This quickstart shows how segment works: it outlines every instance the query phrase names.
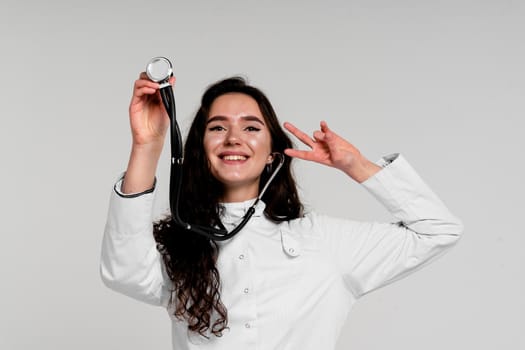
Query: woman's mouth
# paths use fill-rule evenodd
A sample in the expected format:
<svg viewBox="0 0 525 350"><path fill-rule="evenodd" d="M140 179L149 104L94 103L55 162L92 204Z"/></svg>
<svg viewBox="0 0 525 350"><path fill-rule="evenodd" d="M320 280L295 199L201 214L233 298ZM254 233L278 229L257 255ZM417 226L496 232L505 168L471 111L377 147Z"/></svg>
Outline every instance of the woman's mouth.
<svg viewBox="0 0 525 350"><path fill-rule="evenodd" d="M224 152L219 154L219 158L226 164L231 164L229 165L237 164L241 164L245 162L249 157L249 156L243 153L231 152Z"/></svg>
<svg viewBox="0 0 525 350"><path fill-rule="evenodd" d="M221 157L223 160L230 161L243 161L247 159L247 157L242 155L226 155Z"/></svg>

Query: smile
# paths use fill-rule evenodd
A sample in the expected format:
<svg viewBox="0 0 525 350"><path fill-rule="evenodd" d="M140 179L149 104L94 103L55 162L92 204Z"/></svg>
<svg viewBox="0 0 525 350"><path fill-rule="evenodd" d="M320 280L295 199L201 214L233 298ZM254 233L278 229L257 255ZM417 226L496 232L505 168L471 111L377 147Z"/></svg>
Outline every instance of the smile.
<svg viewBox="0 0 525 350"><path fill-rule="evenodd" d="M247 159L247 157L242 155L226 155L220 158L224 159L222 160L235 161L243 161Z"/></svg>

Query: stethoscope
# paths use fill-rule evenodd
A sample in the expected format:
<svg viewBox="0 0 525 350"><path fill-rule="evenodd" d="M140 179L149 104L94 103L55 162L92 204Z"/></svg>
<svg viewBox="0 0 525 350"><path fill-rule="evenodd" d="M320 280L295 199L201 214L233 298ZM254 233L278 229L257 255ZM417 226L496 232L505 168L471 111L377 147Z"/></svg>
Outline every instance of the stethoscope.
<svg viewBox="0 0 525 350"><path fill-rule="evenodd" d="M170 207L173 222L178 226L184 229L201 235L213 240L219 241L223 241L231 238L243 229L254 213L257 205L270 183L274 178L284 163L284 156L280 153L276 152L271 155L279 157L279 163L275 168L258 196L252 205L245 214L242 220L232 231L228 232L221 223L221 228L215 228L186 223L180 218L179 211L179 205L182 183L183 147L181 135L176 118L175 100L173 90L169 80L173 75L173 68L171 63L166 57L155 57L149 61L146 69L146 73L149 79L160 84L160 94L165 108L168 114L170 121L171 164L170 173L169 197Z"/></svg>

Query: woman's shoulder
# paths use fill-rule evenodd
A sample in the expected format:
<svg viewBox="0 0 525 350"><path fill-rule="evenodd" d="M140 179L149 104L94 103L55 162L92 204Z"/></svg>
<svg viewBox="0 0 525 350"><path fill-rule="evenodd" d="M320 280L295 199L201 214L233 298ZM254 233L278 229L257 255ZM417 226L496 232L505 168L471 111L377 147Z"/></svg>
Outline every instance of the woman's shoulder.
<svg viewBox="0 0 525 350"><path fill-rule="evenodd" d="M341 219L335 218L325 214L318 212L314 210L308 210L299 217L288 221L283 222L283 227L287 228L293 231L298 231L304 234L308 233L313 234L322 234L326 229L329 226Z"/></svg>
<svg viewBox="0 0 525 350"><path fill-rule="evenodd" d="M320 238L326 238L327 235L347 234L354 231L358 230L363 223L358 221L346 218L342 218L329 215L313 210L308 210L301 216L295 219L283 222L281 225L282 228L290 232L298 234L302 236L314 236Z"/></svg>

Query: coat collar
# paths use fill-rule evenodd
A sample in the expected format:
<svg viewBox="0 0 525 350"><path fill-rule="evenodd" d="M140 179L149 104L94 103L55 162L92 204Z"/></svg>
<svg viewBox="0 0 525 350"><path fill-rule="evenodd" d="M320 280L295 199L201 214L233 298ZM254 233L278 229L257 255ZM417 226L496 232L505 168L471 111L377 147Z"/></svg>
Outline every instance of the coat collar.
<svg viewBox="0 0 525 350"><path fill-rule="evenodd" d="M255 201L256 198L241 202L227 203L219 203L221 211L220 215L221 221L225 224L231 224L238 223L243 217L247 211ZM262 217L266 205L261 199L257 204L254 213L252 217Z"/></svg>

